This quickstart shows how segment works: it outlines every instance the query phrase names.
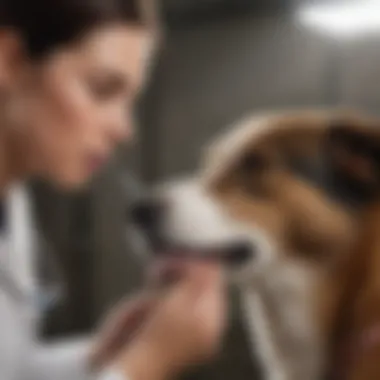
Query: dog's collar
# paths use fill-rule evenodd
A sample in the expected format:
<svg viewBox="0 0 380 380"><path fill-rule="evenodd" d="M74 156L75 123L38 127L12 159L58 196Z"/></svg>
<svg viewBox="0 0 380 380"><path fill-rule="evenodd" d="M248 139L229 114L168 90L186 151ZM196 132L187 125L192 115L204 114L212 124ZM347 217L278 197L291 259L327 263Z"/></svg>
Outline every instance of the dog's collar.
<svg viewBox="0 0 380 380"><path fill-rule="evenodd" d="M358 334L353 334L344 344L339 353L337 363L334 363L334 366L332 380L342 380L346 379L351 367L362 357L368 352L375 348L380 346L380 322L379 322L363 330Z"/></svg>

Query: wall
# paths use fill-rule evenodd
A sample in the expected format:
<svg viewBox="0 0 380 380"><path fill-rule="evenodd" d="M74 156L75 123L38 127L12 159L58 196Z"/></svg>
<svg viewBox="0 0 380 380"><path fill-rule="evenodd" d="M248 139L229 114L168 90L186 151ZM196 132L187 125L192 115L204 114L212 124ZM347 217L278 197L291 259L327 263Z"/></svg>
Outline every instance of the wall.
<svg viewBox="0 0 380 380"><path fill-rule="evenodd" d="M157 75L160 79L155 88L155 104L148 111L154 113L153 122L149 129L156 129L154 144L159 144L159 150L151 163L154 168L154 175L159 178L193 168L199 154L201 146L229 123L254 110L273 107L318 105L328 103L328 74L331 48L325 41L307 34L283 17L271 17L257 18L248 16L202 25L193 29L186 29L169 36L165 50L162 55Z"/></svg>

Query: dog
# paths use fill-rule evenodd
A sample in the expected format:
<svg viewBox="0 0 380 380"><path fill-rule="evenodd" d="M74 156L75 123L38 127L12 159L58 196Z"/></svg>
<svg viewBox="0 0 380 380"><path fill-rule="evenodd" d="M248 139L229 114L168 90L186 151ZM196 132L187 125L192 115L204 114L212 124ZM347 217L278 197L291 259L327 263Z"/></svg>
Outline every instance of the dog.
<svg viewBox="0 0 380 380"><path fill-rule="evenodd" d="M192 175L163 184L149 197L138 203L132 212L132 219L147 235L155 251L168 256L176 254L222 252L230 264L231 278L241 289L245 315L254 351L262 364L263 378L270 380L321 380L343 368L350 357L351 368L338 379L355 380L380 380L380 301L380 248L377 227L380 223L380 208L377 199L380 193L380 120L360 113L337 110L288 110L251 116L232 126L207 148L199 167ZM351 345L364 348L352 355Z"/></svg>

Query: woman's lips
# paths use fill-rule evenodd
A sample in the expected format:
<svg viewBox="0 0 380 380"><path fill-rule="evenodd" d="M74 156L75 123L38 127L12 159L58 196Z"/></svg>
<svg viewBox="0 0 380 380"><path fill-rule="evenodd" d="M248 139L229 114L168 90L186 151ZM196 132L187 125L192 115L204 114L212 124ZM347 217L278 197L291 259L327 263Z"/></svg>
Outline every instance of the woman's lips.
<svg viewBox="0 0 380 380"><path fill-rule="evenodd" d="M106 156L102 155L92 155L88 160L88 167L91 172L93 172L99 170L105 164L106 160Z"/></svg>

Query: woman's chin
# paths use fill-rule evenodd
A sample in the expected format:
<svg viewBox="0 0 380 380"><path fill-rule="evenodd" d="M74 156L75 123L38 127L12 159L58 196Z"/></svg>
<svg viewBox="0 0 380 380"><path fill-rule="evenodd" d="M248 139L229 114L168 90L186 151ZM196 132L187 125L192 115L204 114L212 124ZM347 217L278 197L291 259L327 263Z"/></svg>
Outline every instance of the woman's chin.
<svg viewBox="0 0 380 380"><path fill-rule="evenodd" d="M66 175L64 176L57 176L50 178L50 182L57 188L62 191L74 192L84 190L91 182L93 178L92 176L76 175Z"/></svg>

